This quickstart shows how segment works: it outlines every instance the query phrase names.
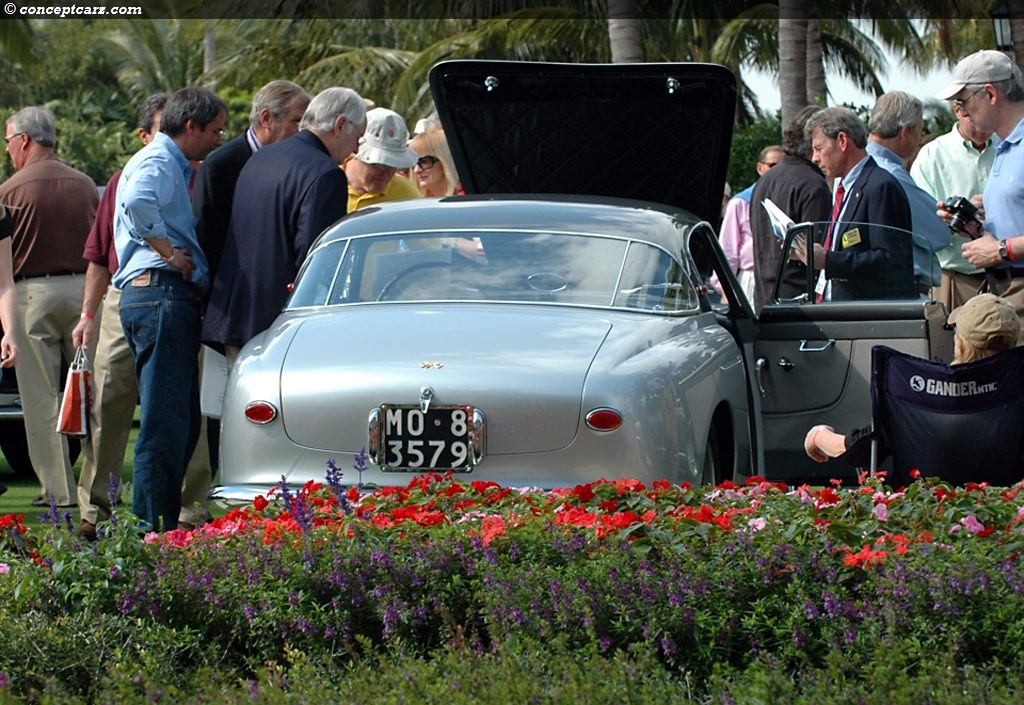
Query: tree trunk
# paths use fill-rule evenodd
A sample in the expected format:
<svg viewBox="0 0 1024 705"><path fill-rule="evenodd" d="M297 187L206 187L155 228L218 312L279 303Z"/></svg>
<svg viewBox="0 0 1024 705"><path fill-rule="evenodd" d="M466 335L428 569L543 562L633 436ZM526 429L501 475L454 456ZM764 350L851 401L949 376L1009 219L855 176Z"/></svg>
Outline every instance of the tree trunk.
<svg viewBox="0 0 1024 705"><path fill-rule="evenodd" d="M807 104L826 104L827 89L820 29L818 20L812 18L807 20L807 43L806 47L807 57L806 72L807 89L806 96Z"/></svg>
<svg viewBox="0 0 1024 705"><path fill-rule="evenodd" d="M638 0L608 0L608 22L611 53L611 59L613 63L639 63L644 61L644 57L638 7Z"/></svg>
<svg viewBox="0 0 1024 705"><path fill-rule="evenodd" d="M807 21L808 9L804 0L780 0L779 33L779 78L782 124L786 125L807 103Z"/></svg>
<svg viewBox="0 0 1024 705"><path fill-rule="evenodd" d="M1024 0L1009 0L1007 4L1010 18L1010 24L1011 36L1014 48L1011 57L1019 66L1024 56Z"/></svg>
<svg viewBox="0 0 1024 705"><path fill-rule="evenodd" d="M216 20L207 20L204 36L204 57L203 68L204 74L209 74L216 65L217 61L216 36L215 28Z"/></svg>

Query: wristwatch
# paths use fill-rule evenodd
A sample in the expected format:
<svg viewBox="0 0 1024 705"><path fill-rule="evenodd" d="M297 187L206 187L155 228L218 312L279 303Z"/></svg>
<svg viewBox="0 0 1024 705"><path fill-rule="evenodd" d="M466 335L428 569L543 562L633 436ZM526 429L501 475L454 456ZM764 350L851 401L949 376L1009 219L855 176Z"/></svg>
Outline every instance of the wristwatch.
<svg viewBox="0 0 1024 705"><path fill-rule="evenodd" d="M998 246L998 253L1001 258L1005 261L1009 261L1010 259L1006 240L1000 240Z"/></svg>

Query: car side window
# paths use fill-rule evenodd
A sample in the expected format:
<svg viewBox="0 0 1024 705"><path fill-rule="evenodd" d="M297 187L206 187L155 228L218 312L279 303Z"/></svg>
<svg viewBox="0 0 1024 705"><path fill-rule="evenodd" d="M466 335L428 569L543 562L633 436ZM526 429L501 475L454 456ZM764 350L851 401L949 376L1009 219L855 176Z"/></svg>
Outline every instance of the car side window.
<svg viewBox="0 0 1024 705"><path fill-rule="evenodd" d="M346 261L345 253L349 240L341 240L329 243L312 251L306 260L297 277L295 288L285 308L293 308L324 305L338 302L340 296L344 296L345 286L338 283L343 263Z"/></svg>
<svg viewBox="0 0 1024 705"><path fill-rule="evenodd" d="M691 283L685 278L683 268L665 251L648 244L634 241L630 243L615 300L613 306L654 311L674 312L695 310L698 306L696 293Z"/></svg>

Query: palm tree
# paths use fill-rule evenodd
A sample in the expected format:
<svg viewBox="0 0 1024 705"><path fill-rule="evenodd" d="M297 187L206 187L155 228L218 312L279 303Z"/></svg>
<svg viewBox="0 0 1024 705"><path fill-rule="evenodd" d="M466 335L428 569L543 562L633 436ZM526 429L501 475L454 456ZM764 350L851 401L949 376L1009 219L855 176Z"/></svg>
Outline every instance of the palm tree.
<svg viewBox="0 0 1024 705"><path fill-rule="evenodd" d="M635 63L643 61L644 56L638 5L637 0L608 0L608 29L612 63Z"/></svg>
<svg viewBox="0 0 1024 705"><path fill-rule="evenodd" d="M0 52L7 61L14 63L22 63L31 62L37 59L34 33L27 19L0 19Z"/></svg>
<svg viewBox="0 0 1024 705"><path fill-rule="evenodd" d="M203 40L205 25L202 21L167 19L138 19L119 21L103 39L111 63L116 67L121 84L132 94L145 96L158 91L173 91L185 86L198 83L203 74Z"/></svg>

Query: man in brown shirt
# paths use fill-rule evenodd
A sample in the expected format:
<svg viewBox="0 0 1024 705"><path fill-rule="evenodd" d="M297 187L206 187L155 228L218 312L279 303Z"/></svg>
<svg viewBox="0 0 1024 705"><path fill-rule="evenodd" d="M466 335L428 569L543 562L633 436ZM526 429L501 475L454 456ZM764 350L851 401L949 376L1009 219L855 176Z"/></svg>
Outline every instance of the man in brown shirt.
<svg viewBox="0 0 1024 705"><path fill-rule="evenodd" d="M42 486L41 496L33 504L55 503L59 506L75 506L75 484L66 438L55 431L60 400L60 370L62 353L68 361L73 358L72 331L80 318L86 263L81 253L97 209L98 195L96 185L89 177L59 161L54 152L56 133L54 117L48 109L26 106L6 120L6 150L17 172L0 186L0 202L8 208L15 227L12 239L13 269L18 301L18 339L22 348L17 370L30 458Z"/></svg>

